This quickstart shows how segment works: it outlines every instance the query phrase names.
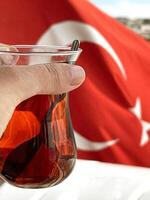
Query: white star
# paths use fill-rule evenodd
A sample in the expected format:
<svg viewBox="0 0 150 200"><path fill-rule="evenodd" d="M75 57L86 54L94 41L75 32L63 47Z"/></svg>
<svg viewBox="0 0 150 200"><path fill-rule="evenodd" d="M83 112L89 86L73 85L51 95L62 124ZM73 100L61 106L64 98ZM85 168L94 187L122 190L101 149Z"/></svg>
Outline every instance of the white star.
<svg viewBox="0 0 150 200"><path fill-rule="evenodd" d="M140 98L137 98L135 105L132 109L130 109L133 114L135 114L135 115L139 120L141 124L142 128L142 132L141 137L140 146L144 146L145 144L149 142L149 137L148 132L150 129L150 123L143 120L141 114L142 116L141 111L142 113L141 108L141 103Z"/></svg>

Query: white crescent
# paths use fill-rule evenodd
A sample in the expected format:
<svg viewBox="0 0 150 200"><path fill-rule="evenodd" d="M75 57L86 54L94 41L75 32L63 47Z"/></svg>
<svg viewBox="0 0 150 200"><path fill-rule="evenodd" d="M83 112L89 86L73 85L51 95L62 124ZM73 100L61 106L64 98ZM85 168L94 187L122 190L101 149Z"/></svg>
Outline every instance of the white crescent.
<svg viewBox="0 0 150 200"><path fill-rule="evenodd" d="M57 44L62 45L70 43L75 39L77 39L83 42L89 42L97 44L101 46L109 53L116 63L124 79L127 79L126 73L122 64L118 56L115 51L102 34L93 27L91 25L80 22L74 21L63 21L65 22L58 23L51 26L40 38L38 42L39 46L41 44L45 44L45 45L49 44L53 44L55 45Z"/></svg>
<svg viewBox="0 0 150 200"><path fill-rule="evenodd" d="M109 53L116 63L121 73L123 78L126 80L127 78L126 73L122 64L120 60L115 51L102 34L93 27L91 25L80 22L74 21L72 21L68 20L70 21L65 21L52 25L40 38L37 43L37 44L42 45L55 44L62 45L70 43L75 39L77 39L81 41L82 42L89 42L97 44L104 48L108 53ZM103 142L93 142L87 139L76 132L75 131L75 136L77 144L77 148L82 150L89 151L97 151L105 149L117 143L119 139L116 139Z"/></svg>
<svg viewBox="0 0 150 200"><path fill-rule="evenodd" d="M104 142L92 142L92 141L87 139L75 131L74 132L75 138L78 150L79 148L79 150L92 151L90 150L94 151L98 151L103 150L115 144L120 140L118 139L116 139Z"/></svg>

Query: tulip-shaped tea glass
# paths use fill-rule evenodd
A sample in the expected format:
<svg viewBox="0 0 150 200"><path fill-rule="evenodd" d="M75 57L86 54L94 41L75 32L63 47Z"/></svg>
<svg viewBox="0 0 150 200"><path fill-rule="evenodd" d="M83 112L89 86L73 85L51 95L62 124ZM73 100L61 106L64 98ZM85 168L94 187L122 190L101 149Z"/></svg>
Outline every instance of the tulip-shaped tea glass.
<svg viewBox="0 0 150 200"><path fill-rule="evenodd" d="M71 172L75 164L76 156L76 147L69 111L67 94L61 94L59 95L37 95L23 102L17 106L13 115L0 141L0 171L1 177L9 183L16 186L26 188L38 188L52 186L57 184L64 180ZM77 59L81 52L81 48L73 51L71 47L59 46L49 46L27 45L15 45L17 51L5 51L0 49L0 56L8 65L30 65L44 63L53 63L57 62L66 63L74 63ZM13 58L11 63L9 57ZM9 62L7 63L7 58Z"/></svg>

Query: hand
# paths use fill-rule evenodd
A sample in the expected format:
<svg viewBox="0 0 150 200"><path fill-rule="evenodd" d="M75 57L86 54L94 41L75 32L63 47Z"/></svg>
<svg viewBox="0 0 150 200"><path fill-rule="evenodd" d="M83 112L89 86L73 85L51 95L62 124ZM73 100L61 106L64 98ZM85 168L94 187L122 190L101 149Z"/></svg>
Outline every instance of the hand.
<svg viewBox="0 0 150 200"><path fill-rule="evenodd" d="M3 57L0 57L1 63L7 64L0 67L0 92L1 96L0 97L0 137L1 137L17 105L23 101L35 95L42 94L59 94L63 93L68 92L75 89L80 86L83 82L85 78L85 74L84 70L80 66L76 66L62 63L48 64L43 64L28 66L8 66L9 62L9 59L13 59L11 58L3 59Z"/></svg>

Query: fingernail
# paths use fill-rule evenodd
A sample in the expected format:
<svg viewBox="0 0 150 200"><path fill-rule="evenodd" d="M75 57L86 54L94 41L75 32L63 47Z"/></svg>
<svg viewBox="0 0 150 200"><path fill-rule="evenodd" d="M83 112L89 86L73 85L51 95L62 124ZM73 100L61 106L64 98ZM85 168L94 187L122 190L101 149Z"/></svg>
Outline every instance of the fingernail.
<svg viewBox="0 0 150 200"><path fill-rule="evenodd" d="M85 73L83 69L79 66L74 66L72 67L71 68L71 84L70 85L74 86L79 85L82 81L83 83L83 81L85 78Z"/></svg>
<svg viewBox="0 0 150 200"><path fill-rule="evenodd" d="M18 56L16 55L7 54L3 54L1 55L0 56L0 60L2 64L9 65L16 64L17 60L18 60ZM0 44L0 50L5 51L7 52L8 50L8 52L11 51L17 52L17 49L15 47L8 45Z"/></svg>

